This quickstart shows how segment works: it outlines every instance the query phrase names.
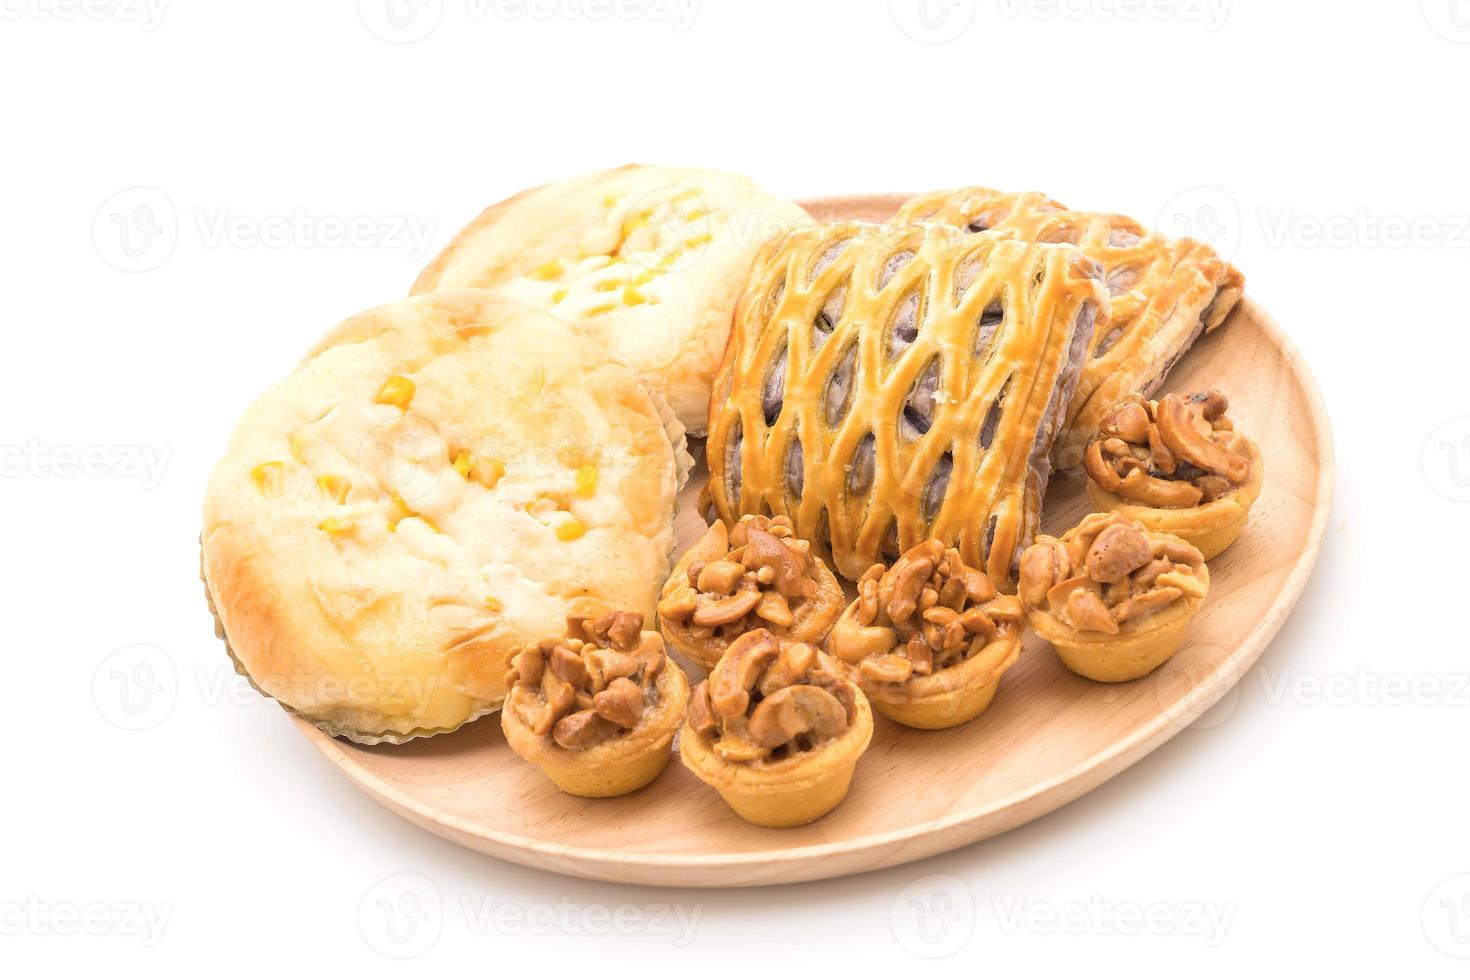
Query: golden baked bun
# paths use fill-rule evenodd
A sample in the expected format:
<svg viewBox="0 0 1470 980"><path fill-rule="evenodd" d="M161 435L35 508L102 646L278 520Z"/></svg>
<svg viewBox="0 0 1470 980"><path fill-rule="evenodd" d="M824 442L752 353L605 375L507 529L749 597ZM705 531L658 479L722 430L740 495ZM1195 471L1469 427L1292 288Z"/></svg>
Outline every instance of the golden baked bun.
<svg viewBox="0 0 1470 980"><path fill-rule="evenodd" d="M501 706L510 657L528 644L561 632L569 616L591 617L608 610L637 610L652 622L658 589L668 573L683 436L667 409L633 371L554 318L488 290L445 291L380 307L343 322L287 377L247 410L209 484L204 509L203 568L225 637L238 663L259 689L331 732L369 743L448 731Z"/></svg>
<svg viewBox="0 0 1470 980"><path fill-rule="evenodd" d="M753 258L765 240L811 218L797 205L771 197L748 178L733 174L687 168L628 166L533 188L485 210L450 243L421 274L411 290L415 294L455 287L493 287L550 313L593 336L618 358L632 365L665 396L690 433L704 433L710 386L730 329L733 310Z"/></svg>

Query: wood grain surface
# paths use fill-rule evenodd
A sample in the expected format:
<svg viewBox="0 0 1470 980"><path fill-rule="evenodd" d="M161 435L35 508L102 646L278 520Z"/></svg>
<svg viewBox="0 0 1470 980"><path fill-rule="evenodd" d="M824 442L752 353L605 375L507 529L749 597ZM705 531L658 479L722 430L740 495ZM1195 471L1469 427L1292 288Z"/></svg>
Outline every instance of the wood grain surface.
<svg viewBox="0 0 1470 980"><path fill-rule="evenodd" d="M1241 540L1211 563L1212 591L1178 655L1152 676L1118 686L1092 683L1068 672L1045 643L1029 635L1018 665L1006 674L992 708L973 723L943 732L919 732L878 718L871 747L859 765L850 796L834 812L808 827L776 831L748 826L675 759L660 778L637 794L614 800L583 800L559 793L539 770L510 753L495 715L455 733L398 746L363 747L330 737L293 715L302 732L357 785L388 808L435 833L497 858L577 876L632 883L689 886L747 886L828 878L917 860L1001 833L1049 812L1096 787L1170 738L1225 694L1257 658L1289 614L1318 556L1334 486L1330 425L1310 372L1270 317L1247 298L1223 327L1200 341L1167 378L1163 391L1218 386L1231 397L1231 418L1260 444L1266 463L1265 485ZM897 208L901 194L803 201L817 217L885 219ZM1048 493L1042 529L1059 534L1088 510L1081 482L1058 478ZM678 524L681 549L705 529L693 501L704 478L702 465L681 497Z"/></svg>

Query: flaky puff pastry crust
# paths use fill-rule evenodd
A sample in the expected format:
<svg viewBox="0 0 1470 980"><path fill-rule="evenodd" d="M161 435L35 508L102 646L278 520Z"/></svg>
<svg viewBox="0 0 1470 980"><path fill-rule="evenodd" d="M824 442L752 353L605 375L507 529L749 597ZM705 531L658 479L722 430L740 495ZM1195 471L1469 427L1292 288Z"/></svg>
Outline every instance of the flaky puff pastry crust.
<svg viewBox="0 0 1470 980"><path fill-rule="evenodd" d="M420 275L411 292L469 286L494 288L528 302L591 335L618 358L634 366L667 398L681 422L694 434L703 434L711 382L729 331L732 310L755 253L766 239L811 218L797 205L770 196L751 180L736 174L698 169L639 165L584 175L529 190L487 209L465 228Z"/></svg>
<svg viewBox="0 0 1470 980"><path fill-rule="evenodd" d="M735 323L710 404L709 495L717 517L730 523L741 514L765 512L794 516L797 534L830 554L839 573L851 580L932 536L957 547L967 564L981 568L1004 590L1011 583L1013 562L1034 534L1050 470L1048 454L1094 328L1107 325L1106 294L1095 276L1100 269L1073 248L966 234L942 225L889 227L852 222L798 228L762 252L736 310Z"/></svg>
<svg viewBox="0 0 1470 980"><path fill-rule="evenodd" d="M698 591L690 582L690 569L698 563L708 564L726 558L731 552L730 534L722 522L716 521L680 558L660 594L659 628L669 647L690 660L708 669L715 665L733 640L729 627L719 627L706 636L696 632L693 617L665 616L666 604L680 595ZM822 643L842 612L846 598L840 583L818 554L808 554L802 571L809 584L808 595L788 606L794 621L785 625L760 618L756 612L741 616L741 624L755 623L771 632L780 639L818 645ZM750 561L748 567L759 568L759 562ZM760 589L770 591L771 584L761 584Z"/></svg>
<svg viewBox="0 0 1470 980"><path fill-rule="evenodd" d="M1083 450L1107 410L1128 392L1151 393L1202 332L1216 329L1226 318L1243 294L1244 276L1207 245L1190 239L1170 239L1125 216L1069 210L1046 195L1034 192L1008 193L980 187L930 192L904 203L894 221L936 221L970 231L980 231L1035 242L1070 243L1103 266L1112 306L1110 326L1097 332L1053 454L1058 467L1071 472L1081 466Z"/></svg>
<svg viewBox="0 0 1470 980"><path fill-rule="evenodd" d="M635 372L552 318L487 290L453 290L392 304L352 317L331 332L293 373L247 409L210 481L204 505L203 568L232 653L258 688L332 733L371 743L449 731L500 706L509 657L527 643L562 630L568 616L630 608L651 617L672 549L678 453L657 404Z"/></svg>

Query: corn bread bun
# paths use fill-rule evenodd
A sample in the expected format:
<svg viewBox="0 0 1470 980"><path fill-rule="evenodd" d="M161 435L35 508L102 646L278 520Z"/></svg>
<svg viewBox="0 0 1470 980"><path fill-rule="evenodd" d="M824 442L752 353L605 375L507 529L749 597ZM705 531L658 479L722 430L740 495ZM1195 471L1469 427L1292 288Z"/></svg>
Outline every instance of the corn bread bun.
<svg viewBox="0 0 1470 980"><path fill-rule="evenodd" d="M505 696L508 659L526 645L563 632L568 617L636 609L653 622L657 594L669 566L683 433L638 375L561 322L498 293L467 289L441 292L372 309L336 327L292 374L261 397L243 416L207 488L202 545L205 580L230 649L255 686L330 732L368 743L448 731L498 708Z"/></svg>
<svg viewBox="0 0 1470 980"><path fill-rule="evenodd" d="M673 167L628 166L531 189L483 211L421 274L411 290L415 294L455 287L490 287L519 298L592 335L617 357L632 365L666 397L681 422L695 435L704 433L711 384L729 333L735 304L757 251L767 239L811 218L798 205L771 197L748 178L729 173Z"/></svg>

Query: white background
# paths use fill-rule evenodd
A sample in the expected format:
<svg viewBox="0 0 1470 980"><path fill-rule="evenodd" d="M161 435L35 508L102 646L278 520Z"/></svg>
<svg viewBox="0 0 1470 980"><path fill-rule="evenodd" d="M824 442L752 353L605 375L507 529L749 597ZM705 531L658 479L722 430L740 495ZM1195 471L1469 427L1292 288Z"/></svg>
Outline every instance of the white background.
<svg viewBox="0 0 1470 980"><path fill-rule="evenodd" d="M13 978L87 969L150 977L267 974L386 975L408 953L416 969L458 976L586 968L619 975L671 969L746 976L782 966L985 975L1219 976L1339 967L1409 976L1463 976L1470 950L1470 871L1465 752L1470 703L1463 622L1470 460L1465 282L1470 263L1464 98L1470 83L1470 3L1072 0L951 0L827 3L628 0L614 11L566 0L498 4L427 0L394 30L382 0L215 2L0 0L0 272L3 277L3 683L6 735L0 813L0 971ZM621 888L529 871L460 850L381 811L326 764L277 709L233 683L199 592L196 538L203 485L237 414L339 318L404 294L421 264L482 206L545 180L634 160L738 169L787 197L970 184L1042 189L1076 207L1113 210L1213 239L1247 273L1250 293L1279 319L1315 370L1334 420L1339 475L1334 513L1319 567L1290 622L1240 688L1200 723L1085 799L1011 834L923 863L817 885L730 892ZM414 912L419 929L387 933L382 906Z"/></svg>

